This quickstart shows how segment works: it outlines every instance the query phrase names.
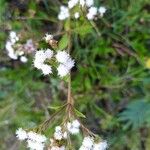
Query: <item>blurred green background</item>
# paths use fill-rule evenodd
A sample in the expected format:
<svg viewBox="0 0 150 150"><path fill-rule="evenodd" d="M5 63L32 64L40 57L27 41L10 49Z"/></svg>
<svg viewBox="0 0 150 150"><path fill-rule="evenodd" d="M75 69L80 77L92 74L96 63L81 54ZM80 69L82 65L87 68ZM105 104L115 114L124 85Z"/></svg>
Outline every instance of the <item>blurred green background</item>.
<svg viewBox="0 0 150 150"><path fill-rule="evenodd" d="M76 65L72 72L72 89L76 106L81 112L85 114L87 118L82 120L86 126L96 133L108 140L110 146L109 150L150 150L150 69L150 0L95 0L96 6L105 5L107 9L105 16L101 19L95 22L97 29L101 35L99 37L91 24L84 18L77 20L71 20L72 34L72 48L71 52L72 56L76 61ZM11 30L21 33L23 40L31 39L37 44L39 48L43 46L41 40L45 33L59 33L66 30L67 22L60 22L57 18L59 11L60 4L64 4L68 1L50 0L0 0L0 150L21 150L25 149L23 145L18 142L15 137L15 130L19 127L28 128L36 126L52 113L49 106L54 106L63 104L66 99L66 87L65 82L53 76L47 77L42 76L41 72L35 69L32 64L33 56L30 56L28 63L24 64L19 61L11 60L7 55L5 48L6 41ZM56 37L60 42L61 48L66 47L68 39L65 34Z"/></svg>

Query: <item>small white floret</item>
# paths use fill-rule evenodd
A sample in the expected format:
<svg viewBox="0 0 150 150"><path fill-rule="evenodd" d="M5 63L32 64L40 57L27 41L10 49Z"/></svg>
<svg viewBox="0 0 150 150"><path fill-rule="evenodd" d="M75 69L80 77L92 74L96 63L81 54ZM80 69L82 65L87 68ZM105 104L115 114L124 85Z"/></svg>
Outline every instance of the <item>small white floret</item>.
<svg viewBox="0 0 150 150"><path fill-rule="evenodd" d="M86 136L88 137L84 137L82 144L83 146L89 148L89 149L93 147L94 141L92 137Z"/></svg>
<svg viewBox="0 0 150 150"><path fill-rule="evenodd" d="M85 0L79 0L80 5L83 7L85 6Z"/></svg>
<svg viewBox="0 0 150 150"><path fill-rule="evenodd" d="M78 19L80 16L79 12L76 12L74 15L75 19Z"/></svg>
<svg viewBox="0 0 150 150"><path fill-rule="evenodd" d="M56 55L56 58L58 62L63 63L67 62L67 61L69 58L69 54L67 52L63 51L58 51Z"/></svg>
<svg viewBox="0 0 150 150"><path fill-rule="evenodd" d="M51 59L53 55L53 51L49 49L46 49L45 53L45 57L48 59Z"/></svg>
<svg viewBox="0 0 150 150"><path fill-rule="evenodd" d="M103 142L95 143L94 146L93 150L106 150L108 146L107 141L101 141Z"/></svg>
<svg viewBox="0 0 150 150"><path fill-rule="evenodd" d="M96 14L97 16L97 8L95 7L91 7L90 6L89 11L87 15L88 20L93 20L95 16Z"/></svg>
<svg viewBox="0 0 150 150"><path fill-rule="evenodd" d="M106 8L102 6L101 6L98 11L99 11L99 12L101 16L102 18L104 14L105 14L106 10Z"/></svg>
<svg viewBox="0 0 150 150"><path fill-rule="evenodd" d="M52 73L52 69L51 66L50 66L46 64L42 64L41 69L44 75L47 75Z"/></svg>
<svg viewBox="0 0 150 150"><path fill-rule="evenodd" d="M23 56L21 56L20 59L21 62L26 63L28 61L27 57Z"/></svg>
<svg viewBox="0 0 150 150"><path fill-rule="evenodd" d="M44 150L44 144L42 143L36 142L32 140L27 140L27 144L29 144L26 146L32 150Z"/></svg>
<svg viewBox="0 0 150 150"><path fill-rule="evenodd" d="M73 120L72 122L72 126L76 128L79 128L80 126L80 122L77 120Z"/></svg>
<svg viewBox="0 0 150 150"><path fill-rule="evenodd" d="M60 64L57 69L58 73L59 76L62 77L66 76L69 72L69 70L65 65L61 64Z"/></svg>
<svg viewBox="0 0 150 150"><path fill-rule="evenodd" d="M46 33L48 34L45 34L44 38L47 43L51 40L53 39L53 35Z"/></svg>
<svg viewBox="0 0 150 150"><path fill-rule="evenodd" d="M16 132L16 136L20 141L21 139L21 141L26 139L27 138L27 134L26 131L21 128L19 128Z"/></svg>
<svg viewBox="0 0 150 150"><path fill-rule="evenodd" d="M86 6L90 7L94 4L94 0L86 0Z"/></svg>

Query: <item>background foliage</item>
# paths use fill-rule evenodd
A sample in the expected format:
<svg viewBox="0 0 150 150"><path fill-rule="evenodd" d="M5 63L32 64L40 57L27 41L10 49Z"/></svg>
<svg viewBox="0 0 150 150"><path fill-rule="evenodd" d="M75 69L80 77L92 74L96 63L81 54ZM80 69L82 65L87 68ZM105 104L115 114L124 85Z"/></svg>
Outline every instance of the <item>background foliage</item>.
<svg viewBox="0 0 150 150"><path fill-rule="evenodd" d="M150 96L149 92L150 88L150 75L149 66L145 65L150 58L150 32L149 28L150 24L150 5L149 0L112 0L102 1L96 0L96 6L102 5L106 6L108 10L104 18L95 22L99 31L100 37L91 24L83 18L77 21L72 20L71 25L73 32L72 40L73 44L71 55L76 59L76 66L72 72L72 88L77 108L86 115L87 118L82 120L90 129L99 134L109 141L110 150L150 150ZM32 38L40 46L44 44L40 41L46 32L53 33L58 33L67 28L67 22L62 22L58 21L57 16L60 4L66 1L50 0L0 0L0 78L0 150L11 150L24 149L23 145L17 142L14 134L16 129L21 126L25 128L35 126L47 117L53 113L50 107L64 103L66 96L66 86L64 82L54 77L43 77L40 72L32 67L32 55L30 60L26 65L18 61L13 61L8 58L5 49L5 45L10 29L23 34L24 39ZM68 38L66 34L59 36L55 37L61 41L59 44L60 49L66 48Z"/></svg>

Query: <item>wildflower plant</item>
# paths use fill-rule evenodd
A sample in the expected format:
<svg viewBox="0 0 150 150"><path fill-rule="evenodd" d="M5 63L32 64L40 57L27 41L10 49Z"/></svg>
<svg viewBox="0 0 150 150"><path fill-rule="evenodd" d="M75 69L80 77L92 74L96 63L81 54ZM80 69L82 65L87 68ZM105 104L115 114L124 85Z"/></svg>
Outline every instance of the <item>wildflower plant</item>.
<svg viewBox="0 0 150 150"><path fill-rule="evenodd" d="M107 147L107 142L102 140L99 136L95 134L84 126L80 121L80 117L81 117L85 116L74 107L74 100L71 91L71 70L74 66L75 65L75 61L70 55L70 44L67 49L68 50L59 50L57 46L57 42L52 35L48 34L46 34L44 38L43 38L47 44L48 43L50 48L45 49L41 49L35 52L35 56L33 61L34 67L41 71L42 71L43 75L51 75L52 73L57 71L57 75L63 79L67 75L68 91L67 102L63 105L58 107L56 111L53 115L38 126L32 129L22 130L24 129L20 128L16 131L16 135L17 137L20 141L24 141L24 139L27 143L27 147L33 150L42 150L45 148L49 150L71 150L75 149L84 150L105 150ZM81 145L82 146L77 146L74 144L74 140L78 134L82 134L83 136L83 141ZM51 125L55 122L55 126L52 135L45 136L44 134L48 129L54 127ZM53 49L49 49L53 47L53 43L55 43L55 48ZM62 114L64 115L60 118L58 117Z"/></svg>
<svg viewBox="0 0 150 150"><path fill-rule="evenodd" d="M67 91L67 99L66 103L61 106L58 106L55 113L52 116L36 127L31 129L24 129L20 128L16 131L16 135L19 140L27 142L27 147L33 150L41 150L45 149L52 150L73 150L77 149L82 150L106 150L108 146L107 141L103 140L100 136L94 133L84 126L80 120L81 117L85 118L84 114L83 114L76 109L74 103L74 99L72 95L71 84L71 69L75 66L76 62L70 55L72 44L71 37L72 39L71 26L71 18L79 19L82 15L89 20L93 20L100 16L100 17L104 17L103 16L106 11L106 7L102 7L98 8L94 6L94 0L71 0L66 4L69 6L61 6L60 11L58 15L58 19L62 21L66 21L64 24L65 32L63 37L65 36L67 37L64 45L60 47L60 42L55 40L55 36L47 33L43 38L44 42L47 43L47 48L43 48L36 51L33 62L33 66L40 71L41 71L44 76L51 76L56 74L61 79L66 81L68 86ZM76 144L76 139L78 139L78 134L81 134L83 138L81 145ZM53 133L48 132L51 127L53 129Z"/></svg>

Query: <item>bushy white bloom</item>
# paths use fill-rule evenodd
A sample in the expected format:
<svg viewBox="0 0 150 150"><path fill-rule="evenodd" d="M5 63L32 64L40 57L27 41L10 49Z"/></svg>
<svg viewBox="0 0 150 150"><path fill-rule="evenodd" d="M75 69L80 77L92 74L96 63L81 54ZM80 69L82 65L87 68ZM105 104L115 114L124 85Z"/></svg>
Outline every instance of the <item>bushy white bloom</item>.
<svg viewBox="0 0 150 150"><path fill-rule="evenodd" d="M62 77L66 76L69 72L69 70L64 64L60 64L57 69L58 73L59 76Z"/></svg>
<svg viewBox="0 0 150 150"><path fill-rule="evenodd" d="M53 51L49 49L48 48L45 52L45 55L46 59L51 59L53 55Z"/></svg>
<svg viewBox="0 0 150 150"><path fill-rule="evenodd" d="M108 146L107 141L101 141L103 142L95 143L94 146L93 150L106 150Z"/></svg>
<svg viewBox="0 0 150 150"><path fill-rule="evenodd" d="M65 150L65 146L57 147L59 146L54 146L50 149L53 150Z"/></svg>
<svg viewBox="0 0 150 150"><path fill-rule="evenodd" d="M75 62L74 61L73 59L69 58L64 64L67 68L69 70L74 67Z"/></svg>
<svg viewBox="0 0 150 150"><path fill-rule="evenodd" d="M73 123L69 122L67 123L67 127L68 131L72 134L78 134L80 130L80 128L79 130L80 124L78 120L74 120L74 121L71 122Z"/></svg>
<svg viewBox="0 0 150 150"><path fill-rule="evenodd" d="M59 126L55 127L54 139L55 138L56 140L60 140L64 137L63 136L62 130L60 126Z"/></svg>
<svg viewBox="0 0 150 150"><path fill-rule="evenodd" d="M53 39L53 35L47 33L47 35L46 33L44 38L47 43L51 40Z"/></svg>
<svg viewBox="0 0 150 150"><path fill-rule="evenodd" d="M74 60L71 59L69 54L67 52L63 51L59 51L56 56L57 61L61 63L58 67L57 69L58 73L58 75L60 75L62 77L67 75L72 67L74 66Z"/></svg>
<svg viewBox="0 0 150 150"><path fill-rule="evenodd" d="M85 136L82 143L82 147L81 145L82 149L84 146L85 150L86 148L90 150L93 148L94 141L92 137L88 136L86 138Z"/></svg>
<svg viewBox="0 0 150 150"><path fill-rule="evenodd" d="M85 0L79 0L80 5L83 7L85 6Z"/></svg>
<svg viewBox="0 0 150 150"><path fill-rule="evenodd" d="M26 139L27 138L27 134L26 131L21 128L19 128L16 132L16 136L20 141L21 139L21 141Z"/></svg>
<svg viewBox="0 0 150 150"><path fill-rule="evenodd" d="M17 60L18 58L17 53L16 55L15 51L13 47L13 44L9 41L7 41L5 46L8 53L8 56L12 59Z"/></svg>
<svg viewBox="0 0 150 150"><path fill-rule="evenodd" d="M30 131L29 133L28 131L27 137L28 135L28 139L36 142L43 143L48 139L43 135L39 134L38 134L32 131Z"/></svg>
<svg viewBox="0 0 150 150"><path fill-rule="evenodd" d="M46 64L44 64L44 61L47 59L51 59L51 58L53 55L53 51L52 51L49 49L47 49L44 53L44 50L37 51L35 55L34 63L34 67L38 68L36 69L41 69L44 75L48 75L48 74L52 73L52 69L51 66L50 66Z"/></svg>
<svg viewBox="0 0 150 150"><path fill-rule="evenodd" d="M74 15L75 19L78 19L80 16L79 12L76 12Z"/></svg>
<svg viewBox="0 0 150 150"><path fill-rule="evenodd" d="M86 6L90 7L94 4L94 0L86 0Z"/></svg>
<svg viewBox="0 0 150 150"><path fill-rule="evenodd" d="M35 68L40 69L42 68L43 63L42 63L39 61L35 59L33 64Z"/></svg>
<svg viewBox="0 0 150 150"><path fill-rule="evenodd" d="M23 56L21 56L20 59L21 62L26 63L28 61L27 57Z"/></svg>
<svg viewBox="0 0 150 150"><path fill-rule="evenodd" d="M58 62L62 63L66 63L69 58L69 54L67 52L63 51L58 51L56 55L56 58Z"/></svg>
<svg viewBox="0 0 150 150"><path fill-rule="evenodd" d="M81 150L93 150L88 148L87 147L82 146L78 149Z"/></svg>
<svg viewBox="0 0 150 150"><path fill-rule="evenodd" d="M36 142L32 140L27 140L28 145L26 146L32 150L43 150L44 148L44 144L42 143Z"/></svg>
<svg viewBox="0 0 150 150"><path fill-rule="evenodd" d="M64 139L67 139L67 132L64 132L63 135Z"/></svg>
<svg viewBox="0 0 150 150"><path fill-rule="evenodd" d="M73 120L72 122L72 126L76 128L79 128L80 126L80 122L77 120Z"/></svg>
<svg viewBox="0 0 150 150"><path fill-rule="evenodd" d="M17 32L11 31L9 35L9 38L12 44L16 43L19 39L19 38L16 33Z"/></svg>
<svg viewBox="0 0 150 150"><path fill-rule="evenodd" d="M98 11L99 11L99 12L101 16L102 18L105 12L106 12L106 8L102 6L101 6Z"/></svg>
<svg viewBox="0 0 150 150"><path fill-rule="evenodd" d="M87 15L88 20L93 20L95 16L96 14L97 16L97 8L95 7L91 7L90 6L89 11Z"/></svg>
<svg viewBox="0 0 150 150"><path fill-rule="evenodd" d="M56 132L58 132L62 130L61 126L56 126L55 129Z"/></svg>
<svg viewBox="0 0 150 150"><path fill-rule="evenodd" d="M5 46L8 53L8 56L12 59L17 60L18 58L18 56L13 47L15 43L19 40L19 38L16 33L17 32L11 31L9 34L9 40L7 41Z"/></svg>
<svg viewBox="0 0 150 150"><path fill-rule="evenodd" d="M47 75L52 73L52 69L51 66L50 66L46 64L42 64L41 67L41 69L44 75Z"/></svg>
<svg viewBox="0 0 150 150"><path fill-rule="evenodd" d="M59 76L63 77L67 75L72 67L74 66L74 60L71 59L69 54L67 52L63 51L58 51L60 52L57 52L56 56L56 60L60 63L61 63L58 67L57 69L58 73Z"/></svg>
<svg viewBox="0 0 150 150"><path fill-rule="evenodd" d="M71 9L78 4L78 0L71 0L68 2L68 6L70 10Z"/></svg>
<svg viewBox="0 0 150 150"><path fill-rule="evenodd" d="M59 21L60 20L64 20L70 16L69 11L69 9L67 7L63 6L60 7L60 12L58 16Z"/></svg>
<svg viewBox="0 0 150 150"><path fill-rule="evenodd" d="M40 51L36 51L35 57L35 61L38 61L42 63L44 62L46 58L45 54L43 50L38 50Z"/></svg>

